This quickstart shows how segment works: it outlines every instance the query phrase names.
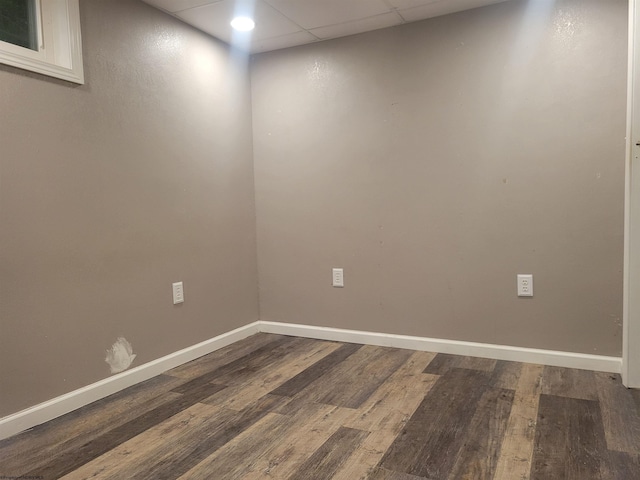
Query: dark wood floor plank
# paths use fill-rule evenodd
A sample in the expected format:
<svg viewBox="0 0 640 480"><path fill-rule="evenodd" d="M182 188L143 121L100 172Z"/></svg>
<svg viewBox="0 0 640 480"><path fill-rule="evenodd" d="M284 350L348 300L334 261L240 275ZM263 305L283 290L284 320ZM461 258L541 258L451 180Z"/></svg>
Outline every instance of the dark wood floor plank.
<svg viewBox="0 0 640 480"><path fill-rule="evenodd" d="M547 395L541 395L539 404L534 453L531 470L531 480L595 480L601 478L601 461L607 454L599 403L594 401Z"/></svg>
<svg viewBox="0 0 640 480"><path fill-rule="evenodd" d="M48 463L42 466L29 471L23 475L47 478L58 478L76 469L150 428L160 423L174 415L186 409L220 389L225 388L225 386L210 384L196 386L190 391L178 397L173 401L150 410L136 418L107 432L76 449L57 456Z"/></svg>
<svg viewBox="0 0 640 480"><path fill-rule="evenodd" d="M329 345L333 342L328 342L309 338L295 337L289 337L289 341L277 347L266 350L260 355L256 355L252 354L229 365L220 368L217 372L215 383L221 383L227 385L235 385L243 383L255 373L265 369L270 369L273 364L291 355L302 352L306 349L311 349L322 344Z"/></svg>
<svg viewBox="0 0 640 480"><path fill-rule="evenodd" d="M295 474L289 477L289 480L328 480L333 478L335 473L351 454L358 447L368 434L368 432L345 427L341 427L338 431L327 440L299 469Z"/></svg>
<svg viewBox="0 0 640 480"><path fill-rule="evenodd" d="M341 427L352 412L350 409L317 404L312 404L295 413L296 419L293 424L293 428L287 431L286 436L274 442L255 457L241 474L243 480L287 479L301 468L312 454L316 451ZM352 480L355 478L350 476L348 480ZM318 413L322 414L322 417L318 417Z"/></svg>
<svg viewBox="0 0 640 480"><path fill-rule="evenodd" d="M340 408L326 405L310 405L291 416L273 413L269 413L241 434L202 461L179 478L183 480L190 479L209 479L214 471L216 478L224 479L249 478L255 474L259 474L264 467L260 459L272 458L272 454L285 439L298 438L298 443L306 442L306 435L300 434L301 424L313 425L323 423L330 423L337 430L344 411ZM273 471L266 478L273 478Z"/></svg>
<svg viewBox="0 0 640 480"><path fill-rule="evenodd" d="M546 366L543 373L542 394L589 400L598 400L598 393L596 387L594 372L585 370L573 369L551 366Z"/></svg>
<svg viewBox="0 0 640 480"><path fill-rule="evenodd" d="M640 453L640 415L630 390L623 387L619 374L595 373L597 387L602 413L605 433L608 449L628 453L635 455Z"/></svg>
<svg viewBox="0 0 640 480"><path fill-rule="evenodd" d="M413 352L409 350L367 345L361 348L341 362L330 371L309 385L293 397L291 405L295 404L296 408L288 406L280 411L284 413L291 413L302 404L313 402L350 408L357 408L370 397L372 393L408 359Z"/></svg>
<svg viewBox="0 0 640 480"><path fill-rule="evenodd" d="M242 478L242 474L246 469L248 464L252 464L257 456L271 444L286 433L293 425L292 417L274 413L269 413L257 422L248 430L208 456L178 478L182 480L212 478L213 471L218 479L237 479Z"/></svg>
<svg viewBox="0 0 640 480"><path fill-rule="evenodd" d="M258 333L251 336L177 367L167 371L165 374L190 380L194 378L199 377L233 361L246 356L258 349L290 337L279 335L263 333Z"/></svg>
<svg viewBox="0 0 640 480"><path fill-rule="evenodd" d="M442 375L448 372L457 365L459 360L459 356L457 355L438 353L425 369L423 373Z"/></svg>
<svg viewBox="0 0 640 480"><path fill-rule="evenodd" d="M267 368L274 362L285 356L294 348L305 345L312 345L314 341L311 339L291 337L283 337L277 340L257 349L246 355L223 365L213 370L191 380L184 384L181 388L186 391L196 386L211 383L215 383L223 385L228 385L237 384L242 382L259 370ZM179 389L177 393L182 393Z"/></svg>
<svg viewBox="0 0 640 480"><path fill-rule="evenodd" d="M640 392L624 388L616 375L414 351L262 334L244 340L179 368L0 443L0 476L114 480L159 478L271 480L293 478L330 478L334 480L538 480L569 479L640 480L640 455L637 435L640 413Z"/></svg>
<svg viewBox="0 0 640 480"><path fill-rule="evenodd" d="M291 397L295 395L339 364L358 350L363 346L358 344L346 343L330 354L320 360L310 367L295 376L271 392L276 395Z"/></svg>
<svg viewBox="0 0 640 480"><path fill-rule="evenodd" d="M227 422L223 421L216 422L216 429L211 429L206 432L206 436L196 441L190 449L185 449L181 457L174 454L145 472L138 478L153 480L169 474L171 478L177 478L187 472L220 448L234 439L268 414L285 400L280 397L268 395L261 398L253 405L238 413Z"/></svg>
<svg viewBox="0 0 640 480"><path fill-rule="evenodd" d="M286 399L276 396L267 396L262 398L250 407L240 412L226 409L214 410L215 416L208 418L200 425L193 427L178 438L174 440L173 445L162 445L155 451L149 452L145 460L126 470L127 475L138 480L154 480L160 478L178 478L230 441L252 426L266 415L276 406Z"/></svg>
<svg viewBox="0 0 640 480"><path fill-rule="evenodd" d="M241 410L276 388L287 380L315 364L340 346L337 342L315 341L311 343L300 343L292 346L286 355L274 360L268 368L260 369L247 377L243 383L236 383L203 401L213 405L222 405L233 410Z"/></svg>
<svg viewBox="0 0 640 480"><path fill-rule="evenodd" d="M74 451L86 443L112 429L128 422L150 410L173 401L178 395L168 392L185 380L160 375L149 380L111 395L14 437L3 441L0 455L3 473L21 471L42 466L55 456Z"/></svg>
<svg viewBox="0 0 640 480"><path fill-rule="evenodd" d="M634 389L630 389L630 391L629 392L636 405L638 413L640 414L640 391L639 387Z"/></svg>
<svg viewBox="0 0 640 480"><path fill-rule="evenodd" d="M465 440L464 445L449 476L449 480L491 480L494 476L502 442L509 418L514 396L514 390L489 388L480 399Z"/></svg>
<svg viewBox="0 0 640 480"><path fill-rule="evenodd" d="M602 480L640 480L640 455L634 455L624 452L608 451L607 457L602 460L601 468L602 474Z"/></svg>
<svg viewBox="0 0 640 480"><path fill-rule="evenodd" d="M448 478L457 456L466 438L470 424L480 399L487 389L488 376L484 373L472 370L454 368L436 382L380 462L380 466L389 470L420 476L442 479Z"/></svg>
<svg viewBox="0 0 640 480"><path fill-rule="evenodd" d="M425 369L423 373L439 375L444 375L452 369L455 368L462 368L489 372L494 370L497 361L493 359L480 358L467 356L455 355L439 353Z"/></svg>
<svg viewBox="0 0 640 480"><path fill-rule="evenodd" d="M349 457L334 476L332 480L343 480L368 479L374 474L377 467L384 454L399 433L403 426L403 422L392 428L390 424L385 430L374 430L369 432L369 434L360 445ZM348 423L342 426L352 428Z"/></svg>
<svg viewBox="0 0 640 480"><path fill-rule="evenodd" d="M495 359L474 357L468 356L460 356L460 359L457 368L462 368L475 370L487 372L492 372L496 366L497 360Z"/></svg>
<svg viewBox="0 0 640 480"><path fill-rule="evenodd" d="M349 480L369 478L387 450L428 392L439 378L439 376L421 373L426 365L434 358L434 353L419 351L413 353L407 362L403 365L376 390L372 396L348 417L343 426L371 432L349 458L336 474L333 480Z"/></svg>
<svg viewBox="0 0 640 480"><path fill-rule="evenodd" d="M197 441L193 436L199 434L202 438L206 438L206 432L218 422L232 419L234 412L201 403L197 403L152 427L81 466L63 477L64 480L85 480L97 478L101 480L117 480L125 478L140 478L142 472L163 461L167 456L180 455L183 448L187 448ZM168 474L158 478L169 478Z"/></svg>
<svg viewBox="0 0 640 480"><path fill-rule="evenodd" d="M491 385L495 388L513 390L517 388L521 373L523 364L519 362L506 361L498 360L492 373L491 380Z"/></svg>
<svg viewBox="0 0 640 480"><path fill-rule="evenodd" d="M427 352L414 352L409 359L392 374L351 416L344 425L358 430L373 431L383 430L392 431L399 425L403 424L409 419L423 399L439 378L439 376L421 373L425 365L433 358L434 354Z"/></svg>

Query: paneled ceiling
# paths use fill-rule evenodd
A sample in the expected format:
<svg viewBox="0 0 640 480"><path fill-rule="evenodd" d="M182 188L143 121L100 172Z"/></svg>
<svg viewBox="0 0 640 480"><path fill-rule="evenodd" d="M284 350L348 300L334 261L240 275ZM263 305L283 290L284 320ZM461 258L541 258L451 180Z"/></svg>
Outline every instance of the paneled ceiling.
<svg viewBox="0 0 640 480"><path fill-rule="evenodd" d="M374 30L501 2L507 0L142 0L225 42L243 50L253 53L275 50ZM233 16L249 16L255 20L256 26L252 32L237 33L229 26Z"/></svg>

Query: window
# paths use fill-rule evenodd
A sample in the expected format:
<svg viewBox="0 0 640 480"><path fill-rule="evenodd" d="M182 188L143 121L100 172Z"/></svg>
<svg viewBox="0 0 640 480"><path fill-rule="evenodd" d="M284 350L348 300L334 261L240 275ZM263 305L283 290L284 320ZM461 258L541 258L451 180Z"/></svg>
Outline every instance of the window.
<svg viewBox="0 0 640 480"><path fill-rule="evenodd" d="M37 32L38 26L36 13L37 5L35 0L5 0L0 9L0 40L16 45L33 50L38 50L37 43Z"/></svg>
<svg viewBox="0 0 640 480"><path fill-rule="evenodd" d="M79 0L0 0L0 62L17 67L81 84L84 84L80 29Z"/></svg>

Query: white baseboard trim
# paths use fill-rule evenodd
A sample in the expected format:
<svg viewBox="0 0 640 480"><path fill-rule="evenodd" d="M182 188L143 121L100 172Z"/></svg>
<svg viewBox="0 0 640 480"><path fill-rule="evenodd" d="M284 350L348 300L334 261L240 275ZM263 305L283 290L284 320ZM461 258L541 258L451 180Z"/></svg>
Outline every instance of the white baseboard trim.
<svg viewBox="0 0 640 480"><path fill-rule="evenodd" d="M326 340L402 348L415 350L426 351L530 363L614 373L621 373L622 359L617 357L509 346L401 335L369 332L326 327L313 326L266 321L259 321L258 330L262 332L304 337Z"/></svg>
<svg viewBox="0 0 640 480"><path fill-rule="evenodd" d="M0 440L26 430L129 387L259 332L279 334L335 341L374 345L488 358L615 373L621 373L622 359L615 357L479 343L342 329L267 321L257 321L145 364L118 374L0 419Z"/></svg>
<svg viewBox="0 0 640 480"><path fill-rule="evenodd" d="M164 372L259 332L258 322L254 322L213 338L118 374L112 376L37 405L0 419L0 440L58 417L100 399L151 378Z"/></svg>

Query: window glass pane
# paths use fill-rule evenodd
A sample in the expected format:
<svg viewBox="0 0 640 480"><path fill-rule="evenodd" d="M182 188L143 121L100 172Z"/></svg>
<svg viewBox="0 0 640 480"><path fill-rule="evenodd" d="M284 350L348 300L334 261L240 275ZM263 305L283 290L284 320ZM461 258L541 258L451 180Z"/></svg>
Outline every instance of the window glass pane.
<svg viewBox="0 0 640 480"><path fill-rule="evenodd" d="M38 50L37 41L37 31L36 0L0 0L0 40L33 50Z"/></svg>

